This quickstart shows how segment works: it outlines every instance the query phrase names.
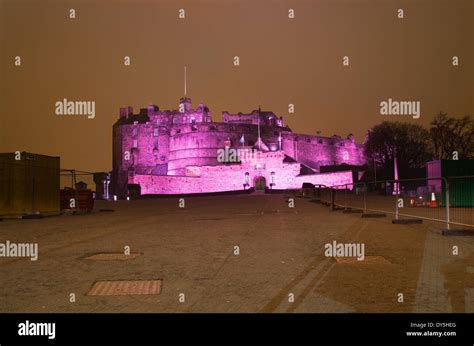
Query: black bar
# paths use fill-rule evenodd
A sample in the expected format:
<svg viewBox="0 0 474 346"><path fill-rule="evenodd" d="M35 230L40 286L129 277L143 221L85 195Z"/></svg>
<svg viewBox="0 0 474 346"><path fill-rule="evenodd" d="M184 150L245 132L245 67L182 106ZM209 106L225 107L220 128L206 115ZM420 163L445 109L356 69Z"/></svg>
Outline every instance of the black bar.
<svg viewBox="0 0 474 346"><path fill-rule="evenodd" d="M183 344L286 344L290 345L303 344L344 344L348 345L361 344L388 344L437 345L441 344L458 345L474 345L474 314L468 314L178 314L75 314L70 314L0 314L0 342L1 346L19 344L83 345L98 344L104 345ZM27 321L38 323L55 323L55 339L50 339L46 336L18 336L19 324ZM457 336L408 336L406 332L455 332ZM424 329L412 324L425 324Z"/></svg>

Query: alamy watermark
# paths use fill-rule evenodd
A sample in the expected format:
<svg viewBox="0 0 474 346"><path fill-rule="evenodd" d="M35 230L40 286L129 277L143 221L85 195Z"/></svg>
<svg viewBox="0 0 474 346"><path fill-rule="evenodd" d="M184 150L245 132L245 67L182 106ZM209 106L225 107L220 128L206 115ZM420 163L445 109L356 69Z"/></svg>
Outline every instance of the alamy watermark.
<svg viewBox="0 0 474 346"><path fill-rule="evenodd" d="M358 261L363 261L365 258L365 243L337 243L336 241L332 241L334 242L325 244L325 257L356 257Z"/></svg>
<svg viewBox="0 0 474 346"><path fill-rule="evenodd" d="M5 243L0 243L0 257L30 257L30 261L38 261L38 243L14 243L7 240Z"/></svg>
<svg viewBox="0 0 474 346"><path fill-rule="evenodd" d="M31 322L27 320L23 323L19 323L18 328L18 336L46 336L50 339L55 339L55 332L56 328L55 327L55 323L43 323Z"/></svg>
<svg viewBox="0 0 474 346"><path fill-rule="evenodd" d="M55 104L55 115L87 115L87 119L95 119L95 101L69 101L65 98L61 101L57 101Z"/></svg>
<svg viewBox="0 0 474 346"><path fill-rule="evenodd" d="M420 101L396 101L389 98L389 99L380 103L380 115L408 115L413 117L414 120L420 118L421 110Z"/></svg>
<svg viewBox="0 0 474 346"><path fill-rule="evenodd" d="M217 161L221 163L227 163L250 162L256 162L258 154L258 151L255 149L251 149L245 148L239 149L235 148L225 147L226 148L221 148L217 150Z"/></svg>

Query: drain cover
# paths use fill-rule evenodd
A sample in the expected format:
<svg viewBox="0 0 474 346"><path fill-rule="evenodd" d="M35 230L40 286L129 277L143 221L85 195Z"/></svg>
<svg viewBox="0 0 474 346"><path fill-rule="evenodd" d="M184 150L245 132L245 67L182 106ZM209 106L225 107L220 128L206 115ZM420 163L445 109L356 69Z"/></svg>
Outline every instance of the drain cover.
<svg viewBox="0 0 474 346"><path fill-rule="evenodd" d="M91 255L85 258L85 259L92 260L106 261L111 260L129 260L134 259L142 255L140 254L142 253L132 253L128 255L126 255L123 253L101 253L97 254Z"/></svg>
<svg viewBox="0 0 474 346"><path fill-rule="evenodd" d="M95 282L93 286L87 294L89 296L105 296L128 295L156 295L161 293L161 286L162 280L139 280L135 281L99 281Z"/></svg>
<svg viewBox="0 0 474 346"><path fill-rule="evenodd" d="M338 264L392 264L388 260L381 256L365 256L363 260L358 260L358 258L356 257L334 257Z"/></svg>

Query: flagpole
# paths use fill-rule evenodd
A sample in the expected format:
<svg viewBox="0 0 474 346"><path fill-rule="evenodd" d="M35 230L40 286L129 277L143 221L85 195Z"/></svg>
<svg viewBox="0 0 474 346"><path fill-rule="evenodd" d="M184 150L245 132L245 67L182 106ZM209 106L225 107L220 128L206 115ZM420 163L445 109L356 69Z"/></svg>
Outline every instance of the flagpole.
<svg viewBox="0 0 474 346"><path fill-rule="evenodd" d="M187 77L186 79L187 66L184 66L184 95L186 99L187 91Z"/></svg>
<svg viewBox="0 0 474 346"><path fill-rule="evenodd" d="M261 146L260 131L260 118L261 108L259 105L258 120L258 147L259 151L261 150Z"/></svg>

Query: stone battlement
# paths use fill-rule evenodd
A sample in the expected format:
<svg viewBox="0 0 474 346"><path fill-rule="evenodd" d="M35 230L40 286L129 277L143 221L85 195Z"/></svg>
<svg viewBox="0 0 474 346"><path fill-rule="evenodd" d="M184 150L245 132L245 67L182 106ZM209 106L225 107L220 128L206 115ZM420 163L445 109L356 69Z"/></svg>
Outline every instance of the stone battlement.
<svg viewBox="0 0 474 346"><path fill-rule="evenodd" d="M318 172L321 166L346 164L351 165L365 165L365 159L362 145L355 143L354 136L350 135L345 138L335 135L330 137L295 133L285 126L282 118L269 111L255 110L246 114L241 113L235 114L223 112L223 122L213 122L208 108L202 104L193 110L190 98L181 98L178 110L160 110L158 106L152 105L140 110L139 114L133 114L133 107L121 108L119 118L113 127L113 170L112 177L117 194L123 196L126 192L130 174L150 174L172 176L185 176L190 172L197 172L201 166L204 171L214 169L205 167L216 167L219 172L223 165L217 158L219 149L226 147L241 148L259 148L262 153L266 155L262 164L267 166L274 156L281 161L286 157L314 172ZM279 170L287 170L286 164ZM260 143L258 136L260 132Z"/></svg>

